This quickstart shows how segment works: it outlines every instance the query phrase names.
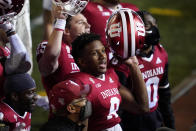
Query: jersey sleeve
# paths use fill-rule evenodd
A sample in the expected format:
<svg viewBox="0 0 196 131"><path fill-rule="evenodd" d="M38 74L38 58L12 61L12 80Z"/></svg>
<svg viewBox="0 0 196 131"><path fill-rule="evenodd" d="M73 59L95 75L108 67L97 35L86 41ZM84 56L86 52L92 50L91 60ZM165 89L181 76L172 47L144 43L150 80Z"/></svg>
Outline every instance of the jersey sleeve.
<svg viewBox="0 0 196 131"><path fill-rule="evenodd" d="M43 54L48 43L47 41L44 41L38 44L40 45L37 46L36 53L36 59L38 63Z"/></svg>
<svg viewBox="0 0 196 131"><path fill-rule="evenodd" d="M169 66L167 62L164 69L164 73L162 79L160 81L159 86L162 86L166 88L169 87L168 73L168 66Z"/></svg>
<svg viewBox="0 0 196 131"><path fill-rule="evenodd" d="M168 54L167 53L161 44L159 44L159 48L161 48L161 52L165 59L166 63L164 69L164 73L162 79L160 81L159 86L162 86L166 88L169 87L168 73L169 67L168 58Z"/></svg>

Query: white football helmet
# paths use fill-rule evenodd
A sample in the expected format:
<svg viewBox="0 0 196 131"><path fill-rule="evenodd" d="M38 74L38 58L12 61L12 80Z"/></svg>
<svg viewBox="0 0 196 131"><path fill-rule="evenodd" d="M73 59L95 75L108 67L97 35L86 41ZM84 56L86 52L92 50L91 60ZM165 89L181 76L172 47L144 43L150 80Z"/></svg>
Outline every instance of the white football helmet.
<svg viewBox="0 0 196 131"><path fill-rule="evenodd" d="M79 13L85 8L88 3L88 0L52 0L54 5L58 6L62 6L64 10L63 14L64 13L68 14L72 16L73 16Z"/></svg>

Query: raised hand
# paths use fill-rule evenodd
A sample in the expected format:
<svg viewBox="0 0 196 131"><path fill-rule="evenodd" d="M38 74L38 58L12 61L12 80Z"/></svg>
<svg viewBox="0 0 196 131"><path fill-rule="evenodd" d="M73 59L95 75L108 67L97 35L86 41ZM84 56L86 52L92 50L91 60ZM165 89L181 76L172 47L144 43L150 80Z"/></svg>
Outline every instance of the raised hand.
<svg viewBox="0 0 196 131"><path fill-rule="evenodd" d="M137 65L138 67L139 63L136 56L131 56L133 57L130 57L126 60L124 62L125 64L130 65Z"/></svg>
<svg viewBox="0 0 196 131"><path fill-rule="evenodd" d="M67 18L67 14L64 13L64 10L62 6L54 6L52 10L52 16L53 14L54 18L59 19L66 19Z"/></svg>
<svg viewBox="0 0 196 131"><path fill-rule="evenodd" d="M5 32L12 31L14 30L13 25L11 22L7 21L4 19L5 20L1 20L0 23L0 29L4 30Z"/></svg>

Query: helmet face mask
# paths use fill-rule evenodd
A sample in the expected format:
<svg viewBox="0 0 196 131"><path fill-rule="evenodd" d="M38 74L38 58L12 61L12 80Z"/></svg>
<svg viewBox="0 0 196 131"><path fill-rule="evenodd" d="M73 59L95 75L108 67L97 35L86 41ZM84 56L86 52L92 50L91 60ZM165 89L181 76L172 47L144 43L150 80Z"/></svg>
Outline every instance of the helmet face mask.
<svg viewBox="0 0 196 131"><path fill-rule="evenodd" d="M114 54L116 56L122 59L126 59L132 56L135 56L138 52L143 46L144 41L145 37L145 27L143 22L139 15L134 11L129 9L123 8L125 9L121 9L111 15L107 23L106 30L107 41L109 46Z"/></svg>
<svg viewBox="0 0 196 131"><path fill-rule="evenodd" d="M68 14L72 16L73 16L79 13L85 8L88 3L88 0L66 0L68 1L64 0L53 0L53 4L57 6L62 6L64 10L63 14L64 13Z"/></svg>

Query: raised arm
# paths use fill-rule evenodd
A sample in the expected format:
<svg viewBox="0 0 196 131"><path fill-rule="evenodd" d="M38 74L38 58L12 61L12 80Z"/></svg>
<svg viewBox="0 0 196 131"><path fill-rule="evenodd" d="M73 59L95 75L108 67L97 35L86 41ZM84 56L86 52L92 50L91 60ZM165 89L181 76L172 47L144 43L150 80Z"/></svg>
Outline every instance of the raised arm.
<svg viewBox="0 0 196 131"><path fill-rule="evenodd" d="M29 56L27 52L26 48L25 48L23 43L16 33L14 29L12 24L8 21L3 21L1 22L0 23L0 29L2 29L5 33L6 31L7 38L6 38L10 44L11 51L10 52L10 56L8 57L7 58L5 62L5 73L7 74L20 73L24 73L28 71L31 67L31 64ZM4 37L6 37L5 35Z"/></svg>
<svg viewBox="0 0 196 131"><path fill-rule="evenodd" d="M67 15L63 14L62 13L62 8L58 6L59 7L54 7L54 9L52 11L53 15L56 19L56 24L55 22L54 28L52 32L52 33L49 38L48 43L42 56L39 60L38 63L39 69L42 75L45 76L46 76L54 72L55 72L58 67L58 60L61 50L61 46L62 42L63 34L65 27L66 23L66 19Z"/></svg>
<svg viewBox="0 0 196 131"><path fill-rule="evenodd" d="M119 89L122 99L121 107L125 110L131 113L135 113L136 114L141 113L145 113L149 111L148 100L147 89L146 91L145 83L142 77L142 75L138 66L138 62L136 57L135 56L126 60L125 63L126 64L128 65L130 69L131 81L130 85L131 87L129 89L121 85L120 89Z"/></svg>

